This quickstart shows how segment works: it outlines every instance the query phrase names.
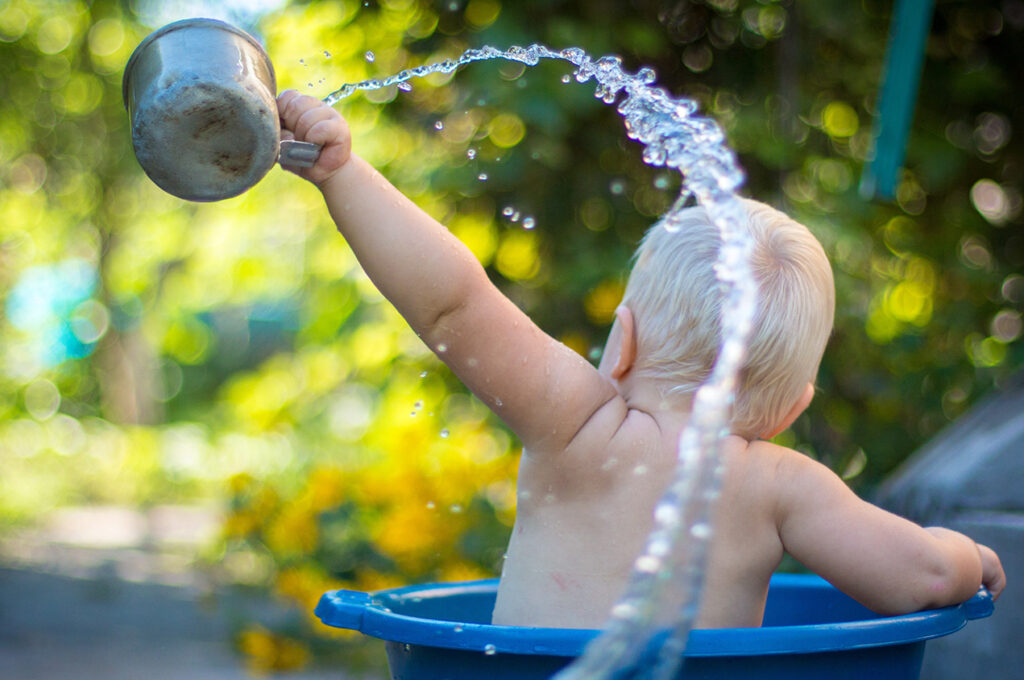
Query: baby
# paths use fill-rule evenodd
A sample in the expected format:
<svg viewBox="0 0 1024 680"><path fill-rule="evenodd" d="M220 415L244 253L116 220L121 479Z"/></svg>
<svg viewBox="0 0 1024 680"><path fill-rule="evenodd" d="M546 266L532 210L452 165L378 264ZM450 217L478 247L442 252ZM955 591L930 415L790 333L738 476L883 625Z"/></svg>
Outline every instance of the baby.
<svg viewBox="0 0 1024 680"><path fill-rule="evenodd" d="M688 420L694 390L708 374L719 346L719 286L713 270L720 238L702 208L689 208L678 234L655 227L643 240L598 369L541 330L491 283L477 259L444 227L412 203L352 150L348 126L335 110L316 99L287 90L278 99L284 136L324 146L315 166L294 171L320 188L335 222L368 275L424 341L522 440L517 514L493 614L494 624L579 628L601 628L621 593L652 524L653 510L675 469L678 436ZM821 246L806 228L766 205L743 200L748 219L745 227L756 242L752 265L760 287L760 304L734 408L731 433L722 446L726 477L716 509L705 588L698 623L699 627L753 627L761 624L771 574L786 552L866 606L882 614L897 614L964 601L983 584L997 597L1006 581L996 553L961 534L941 528L926 529L860 500L830 469L797 452L765 441L787 428L812 401L814 378L832 326L834 299L831 269Z"/></svg>

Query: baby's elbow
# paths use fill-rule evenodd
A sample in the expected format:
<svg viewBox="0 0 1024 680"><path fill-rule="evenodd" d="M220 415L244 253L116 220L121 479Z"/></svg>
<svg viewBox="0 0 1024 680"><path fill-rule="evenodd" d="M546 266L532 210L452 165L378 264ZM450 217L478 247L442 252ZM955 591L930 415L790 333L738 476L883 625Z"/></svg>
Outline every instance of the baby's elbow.
<svg viewBox="0 0 1024 680"><path fill-rule="evenodd" d="M862 602L880 616L895 616L955 605L967 600L975 594L980 583L980 570L976 579L971 570L957 569L955 565L934 564L920 570L912 583L896 592L890 592L890 597Z"/></svg>
<svg viewBox="0 0 1024 680"><path fill-rule="evenodd" d="M925 576L917 605L914 611L944 607L961 603L971 598L977 591L981 583L981 571L980 564L972 564L970 560L963 560L959 562L949 562L933 566Z"/></svg>
<svg viewBox="0 0 1024 680"><path fill-rule="evenodd" d="M957 532L935 527L926 529L939 543L937 549L928 552L929 557L921 572L923 576L920 582L922 587L920 594L923 605L920 609L943 607L961 603L969 599L976 593L982 582L982 569L981 556L975 543L967 537Z"/></svg>

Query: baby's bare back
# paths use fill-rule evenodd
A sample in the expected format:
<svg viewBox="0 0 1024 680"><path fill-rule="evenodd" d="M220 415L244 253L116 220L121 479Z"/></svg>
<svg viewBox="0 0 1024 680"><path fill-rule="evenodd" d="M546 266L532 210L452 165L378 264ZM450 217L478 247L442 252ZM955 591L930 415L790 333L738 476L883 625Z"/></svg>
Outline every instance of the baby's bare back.
<svg viewBox="0 0 1024 680"><path fill-rule="evenodd" d="M509 546L493 619L495 624L599 629L607 620L610 611L623 592L635 560L641 552L653 524L653 510L674 473L678 435L684 420L668 412L652 416L641 411L612 408L596 415L562 456L533 456L525 450L520 466L517 520ZM773 511L771 455L759 460L757 446L736 437L729 437L723 449L727 472L716 512L699 625L703 627L759 626L762 618L770 575L783 556Z"/></svg>

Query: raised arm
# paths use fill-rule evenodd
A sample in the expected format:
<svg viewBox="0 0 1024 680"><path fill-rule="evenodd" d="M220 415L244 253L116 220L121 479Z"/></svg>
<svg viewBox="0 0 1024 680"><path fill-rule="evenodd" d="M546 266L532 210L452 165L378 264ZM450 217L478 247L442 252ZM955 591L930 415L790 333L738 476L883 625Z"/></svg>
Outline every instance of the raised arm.
<svg viewBox="0 0 1024 680"><path fill-rule="evenodd" d="M593 412L616 397L615 389L584 359L543 332L490 282L484 269L469 250L443 226L419 208L362 159L351 153L348 130L338 113L316 99L289 91L279 97L283 135L324 145L320 160L315 167L296 172L320 187L332 217L372 281L406 319L414 330L466 385L513 429L527 448L539 453L564 449Z"/></svg>
<svg viewBox="0 0 1024 680"><path fill-rule="evenodd" d="M864 605L881 614L894 615L954 604L969 599L983 583L997 598L1006 583L1003 570L995 553L960 533L942 528L924 528L860 499L827 467L795 452L787 452L777 469L780 497L778 517L780 537L786 550L803 564Z"/></svg>

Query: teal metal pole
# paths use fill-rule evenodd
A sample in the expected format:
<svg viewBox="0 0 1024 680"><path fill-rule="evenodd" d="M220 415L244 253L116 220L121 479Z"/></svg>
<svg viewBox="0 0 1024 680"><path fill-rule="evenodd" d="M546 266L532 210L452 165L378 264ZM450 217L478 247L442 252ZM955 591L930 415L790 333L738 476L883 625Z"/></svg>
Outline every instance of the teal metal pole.
<svg viewBox="0 0 1024 680"><path fill-rule="evenodd" d="M877 198L890 199L894 197L905 155L914 110L933 11L933 0L898 0L891 21L881 90L872 132L872 148L869 153L868 164L863 171L859 189L865 199Z"/></svg>

